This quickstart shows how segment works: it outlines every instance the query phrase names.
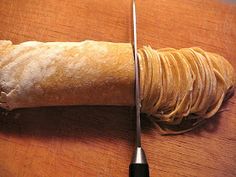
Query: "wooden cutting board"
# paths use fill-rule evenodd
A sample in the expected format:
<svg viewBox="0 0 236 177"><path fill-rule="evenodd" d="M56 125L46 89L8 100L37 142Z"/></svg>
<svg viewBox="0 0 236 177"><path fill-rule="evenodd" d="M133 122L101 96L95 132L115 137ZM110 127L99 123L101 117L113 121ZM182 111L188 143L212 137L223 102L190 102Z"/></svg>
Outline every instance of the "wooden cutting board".
<svg viewBox="0 0 236 177"><path fill-rule="evenodd" d="M114 176L119 177L128 176L128 167L134 146L135 124L132 109L128 107L88 107L67 107L41 108L18 110L6 113L2 109L0 119L0 177L101 177ZM131 35L131 12L130 1L124 0L66 0L62 1L52 0L0 0L0 39L8 39L16 43L29 40L50 41L79 41L87 39L120 42L129 42ZM150 44L153 48L170 47L179 48L184 47L199 46L204 49L224 55L236 68L236 5L228 4L220 1L204 0L137 0L138 36L139 46ZM234 97L223 106L223 112L219 113L201 127L192 132L177 136L160 136L148 119L143 118L142 122L143 132L142 140L149 162L151 176L189 177L193 176L202 177L236 177L236 98Z"/></svg>

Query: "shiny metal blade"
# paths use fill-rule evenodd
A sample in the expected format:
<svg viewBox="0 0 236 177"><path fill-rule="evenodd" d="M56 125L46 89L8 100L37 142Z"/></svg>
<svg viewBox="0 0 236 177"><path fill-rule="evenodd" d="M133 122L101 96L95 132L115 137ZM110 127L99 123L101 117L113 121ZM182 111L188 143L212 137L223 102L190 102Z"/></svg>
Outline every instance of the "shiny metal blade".
<svg viewBox="0 0 236 177"><path fill-rule="evenodd" d="M136 11L135 0L133 0L132 10L133 24L133 50L134 54L135 72L135 95L136 113L136 147L141 147L141 134L140 117L140 110L141 106L140 97L140 82L139 65L138 57L137 44L137 35L136 18Z"/></svg>

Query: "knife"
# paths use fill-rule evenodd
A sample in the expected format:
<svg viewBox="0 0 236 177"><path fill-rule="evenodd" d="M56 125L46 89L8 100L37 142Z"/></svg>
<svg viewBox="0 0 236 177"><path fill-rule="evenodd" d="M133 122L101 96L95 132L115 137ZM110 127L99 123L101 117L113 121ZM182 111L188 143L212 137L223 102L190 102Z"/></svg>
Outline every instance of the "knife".
<svg viewBox="0 0 236 177"><path fill-rule="evenodd" d="M139 65L137 47L137 39L136 20L136 11L135 0L133 0L132 3L132 7L133 27L133 39L132 43L134 59L135 69L135 103L136 123L136 142L135 149L129 168L129 177L149 177L149 168L145 154L144 150L141 146L141 134L140 115L141 102L140 99L140 82Z"/></svg>

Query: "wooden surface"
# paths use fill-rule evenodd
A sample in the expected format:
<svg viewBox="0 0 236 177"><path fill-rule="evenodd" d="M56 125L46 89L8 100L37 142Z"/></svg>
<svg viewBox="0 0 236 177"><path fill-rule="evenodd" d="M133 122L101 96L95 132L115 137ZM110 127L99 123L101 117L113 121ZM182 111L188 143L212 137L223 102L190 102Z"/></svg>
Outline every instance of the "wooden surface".
<svg viewBox="0 0 236 177"><path fill-rule="evenodd" d="M6 177L86 177L128 176L128 167L134 146L134 119L132 109L127 107L58 107L56 108L38 108L13 111L7 114L2 110L0 118L0 177ZM130 2L126 0L67 0L63 1L51 0L0 0L0 39L9 39L16 43L29 40L50 41L80 41L86 39L100 40L118 42L130 42L131 16ZM139 46L148 44L155 48L166 47L173 47L178 48L182 47L199 46L206 50L216 52L226 57L236 67L236 5L228 4L217 1L207 0L137 0L138 26L138 34ZM218 114L207 123L193 132L177 136L160 136L150 122L146 118L142 119L143 133L142 141L149 161L151 176L164 177L168 176L175 177L193 176L202 177L236 177L236 98L234 97L224 105L224 111Z"/></svg>

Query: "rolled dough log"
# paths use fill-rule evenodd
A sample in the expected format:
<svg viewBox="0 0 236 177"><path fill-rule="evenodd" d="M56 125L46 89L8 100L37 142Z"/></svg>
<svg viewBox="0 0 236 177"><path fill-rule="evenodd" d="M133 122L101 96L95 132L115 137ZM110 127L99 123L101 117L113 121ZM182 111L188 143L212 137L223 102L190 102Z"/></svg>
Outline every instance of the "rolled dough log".
<svg viewBox="0 0 236 177"><path fill-rule="evenodd" d="M30 107L53 106L62 105L133 105L134 85L134 65L132 49L131 45L126 43L97 42L88 40L81 42L49 42L45 43L41 42L25 42L18 45L12 45L11 41L0 41L0 87L1 91L0 102L0 106L6 109L10 109Z"/></svg>
<svg viewBox="0 0 236 177"><path fill-rule="evenodd" d="M0 41L0 107L10 110L17 108L68 105L117 105L130 106L134 105L134 61L132 47L129 43L116 43L91 41L87 40L82 42L38 42L34 41L22 43L18 45L14 45L9 41ZM189 48L177 50L171 48L155 50L150 47L144 47L139 50L140 70L140 84L141 88L142 112L155 117L155 121L164 123L166 125L174 125L179 124L185 120L190 120L191 124L188 129L195 127L202 120L211 117L218 111L223 101L234 89L236 81L234 69L230 63L219 55L210 52L206 52L199 48Z"/></svg>

